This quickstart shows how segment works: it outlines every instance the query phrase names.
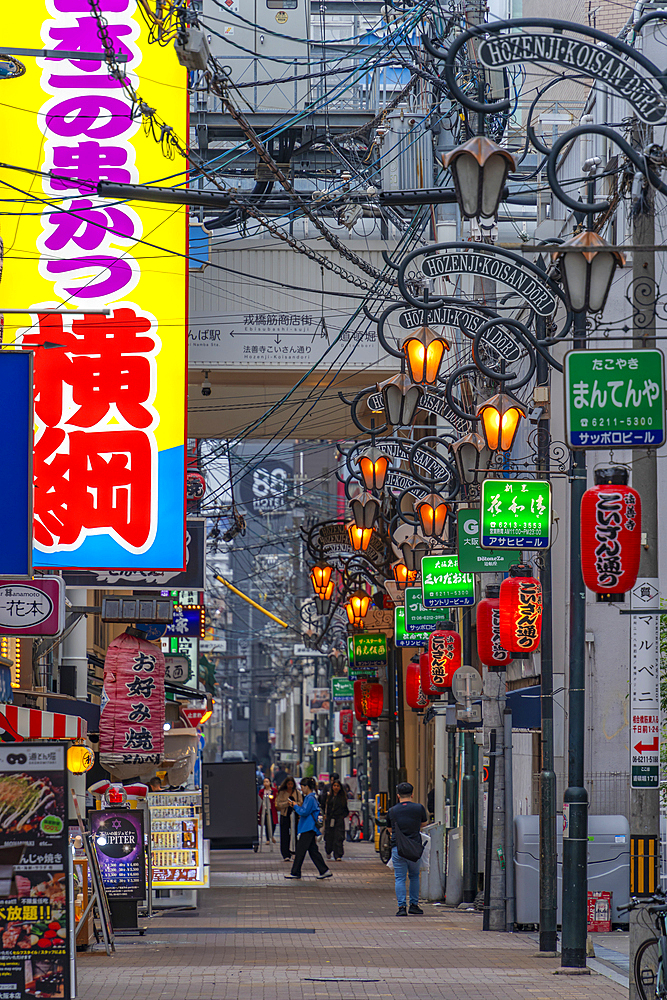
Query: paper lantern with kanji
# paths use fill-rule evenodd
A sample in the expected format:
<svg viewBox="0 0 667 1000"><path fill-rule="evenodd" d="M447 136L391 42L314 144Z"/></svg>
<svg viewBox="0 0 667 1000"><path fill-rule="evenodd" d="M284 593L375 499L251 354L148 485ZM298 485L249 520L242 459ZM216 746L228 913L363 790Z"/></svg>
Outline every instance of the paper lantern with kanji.
<svg viewBox="0 0 667 1000"><path fill-rule="evenodd" d="M499 591L499 587L487 587L487 596L478 603L476 622L477 648L480 661L491 670L504 670L512 660L512 656L503 646L500 640L500 600L496 595Z"/></svg>
<svg viewBox="0 0 667 1000"><path fill-rule="evenodd" d="M436 689L439 693L451 687L453 675L462 664L461 639L460 634L452 629L438 629L430 633L428 651L431 687Z"/></svg>
<svg viewBox="0 0 667 1000"><path fill-rule="evenodd" d="M340 734L344 736L352 736L354 732L354 724L353 711L350 709L345 709L340 711L339 726Z"/></svg>
<svg viewBox="0 0 667 1000"><path fill-rule="evenodd" d="M420 665L415 663L409 663L406 670L405 687L406 702L413 711L419 711L428 706L429 702L428 698L424 693L421 687Z"/></svg>
<svg viewBox="0 0 667 1000"><path fill-rule="evenodd" d="M581 548L582 570L585 585L592 591L599 594L624 594L634 587L638 575L641 551L641 500L639 494L627 485L597 485L584 493L581 504Z"/></svg>
<svg viewBox="0 0 667 1000"><path fill-rule="evenodd" d="M382 714L383 708L383 688L381 684L376 682L371 682L361 679L354 681L354 701L355 713L358 721L377 718Z"/></svg>
<svg viewBox="0 0 667 1000"><path fill-rule="evenodd" d="M419 663L421 688L424 695L428 698L438 698L441 694L443 689L435 687L431 682L430 662L428 652L424 652L420 654Z"/></svg>
<svg viewBox="0 0 667 1000"><path fill-rule="evenodd" d="M510 576L501 583L499 599L499 637L502 646L516 659L525 658L537 649L540 641L542 617L542 592L540 582L533 577L530 567L516 564L509 569Z"/></svg>

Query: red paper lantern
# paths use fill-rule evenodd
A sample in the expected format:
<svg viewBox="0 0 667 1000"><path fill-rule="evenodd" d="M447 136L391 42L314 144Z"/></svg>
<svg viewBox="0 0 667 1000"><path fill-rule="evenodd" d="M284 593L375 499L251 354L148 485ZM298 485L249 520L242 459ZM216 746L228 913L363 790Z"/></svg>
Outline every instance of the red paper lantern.
<svg viewBox="0 0 667 1000"><path fill-rule="evenodd" d="M424 652L420 654L419 662L420 676L420 683L423 694L428 698L438 698L441 694L443 689L437 688L431 684L431 679L430 664L428 652Z"/></svg>
<svg viewBox="0 0 667 1000"><path fill-rule="evenodd" d="M480 601L477 607L476 627L477 637L477 648L480 661L491 670L503 670L512 661L512 656L503 646L500 640L500 609L499 586L487 586L485 598Z"/></svg>
<svg viewBox="0 0 667 1000"><path fill-rule="evenodd" d="M499 599L500 608L499 635L501 645L516 659L525 658L539 646L541 631L542 609L542 592L540 582L532 576L532 571L528 566L516 565L509 569L510 576L501 583Z"/></svg>
<svg viewBox="0 0 667 1000"><path fill-rule="evenodd" d="M354 722L353 711L349 709L340 710L339 729L342 736L352 736L354 732Z"/></svg>
<svg viewBox="0 0 667 1000"><path fill-rule="evenodd" d="M382 714L383 708L383 688L381 684L376 682L369 682L363 679L359 679L354 682L354 704L356 717L360 722L365 720L378 718Z"/></svg>
<svg viewBox="0 0 667 1000"><path fill-rule="evenodd" d="M428 706L429 701L421 686L420 665L415 663L411 663L407 665L405 682L406 692L406 701L409 707L414 711L418 711Z"/></svg>
<svg viewBox="0 0 667 1000"><path fill-rule="evenodd" d="M431 686L436 689L439 693L451 687L453 674L462 664L461 637L457 631L442 628L431 632L429 639L428 654Z"/></svg>
<svg viewBox="0 0 667 1000"><path fill-rule="evenodd" d="M599 594L622 594L631 590L637 580L641 551L641 500L639 494L627 485L605 485L595 485L584 493L581 504L581 548L582 570L585 585L592 591Z"/></svg>

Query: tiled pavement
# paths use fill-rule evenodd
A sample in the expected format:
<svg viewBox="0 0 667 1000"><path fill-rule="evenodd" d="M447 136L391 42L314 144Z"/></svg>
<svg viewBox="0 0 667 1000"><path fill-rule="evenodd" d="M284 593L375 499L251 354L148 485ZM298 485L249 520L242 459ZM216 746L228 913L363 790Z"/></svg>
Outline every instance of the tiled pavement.
<svg viewBox="0 0 667 1000"><path fill-rule="evenodd" d="M530 935L482 933L480 914L451 911L442 906L424 904L425 916L396 919L392 874L383 867L370 845L346 845L346 861L332 866L335 878L319 882L308 859L301 882L286 881L283 876L290 867L281 862L279 853L215 852L212 856L212 889L200 892L197 911L163 912L140 923L148 927L144 937L120 938L115 955L108 957L100 950L78 956L78 996L84 1000L315 1000L363 1000L381 997L410 1000L618 1000L628 992L601 974L579 977L554 976L559 960L535 958L535 944Z"/></svg>

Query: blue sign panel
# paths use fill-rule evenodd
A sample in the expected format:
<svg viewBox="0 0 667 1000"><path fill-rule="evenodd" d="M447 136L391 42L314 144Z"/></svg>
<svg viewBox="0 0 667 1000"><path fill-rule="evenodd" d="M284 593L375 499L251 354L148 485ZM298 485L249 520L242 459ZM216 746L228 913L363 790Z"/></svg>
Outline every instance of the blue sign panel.
<svg viewBox="0 0 667 1000"><path fill-rule="evenodd" d="M2 433L0 437L0 462L6 488L0 492L0 522L2 526L2 543L0 547L0 577L32 578L32 457L33 453L32 354L26 351L0 350L0 366L3 402Z"/></svg>
<svg viewBox="0 0 667 1000"><path fill-rule="evenodd" d="M205 626L205 610L203 606L175 606L172 624L167 626L164 632L164 636L177 636L197 638L203 638Z"/></svg>

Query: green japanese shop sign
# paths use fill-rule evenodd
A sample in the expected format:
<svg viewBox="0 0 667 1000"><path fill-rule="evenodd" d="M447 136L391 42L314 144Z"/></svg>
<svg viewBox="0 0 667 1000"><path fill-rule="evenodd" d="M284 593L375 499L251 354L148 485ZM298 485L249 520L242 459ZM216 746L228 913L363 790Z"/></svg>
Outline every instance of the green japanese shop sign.
<svg viewBox="0 0 667 1000"><path fill-rule="evenodd" d="M352 701L354 696L353 680L343 677L333 677L331 680L331 691L332 701Z"/></svg>
<svg viewBox="0 0 667 1000"><path fill-rule="evenodd" d="M395 607L395 621L394 642L397 647L404 647L427 646L429 641L430 631L407 631L405 623L405 610L404 606L399 605Z"/></svg>
<svg viewBox="0 0 667 1000"><path fill-rule="evenodd" d="M482 548L523 549L547 549L551 543L551 488L548 482L532 480L486 479L482 484L481 505L480 542Z"/></svg>
<svg viewBox="0 0 667 1000"><path fill-rule="evenodd" d="M434 631L437 627L437 622L444 616L435 608L426 608L422 602L422 591L420 587L406 587L405 594L405 627L408 632L415 631Z"/></svg>
<svg viewBox="0 0 667 1000"><path fill-rule="evenodd" d="M516 555L502 551L489 551L480 547L480 511L476 509L460 509L457 516L459 568L461 572L471 573L494 572L507 572L510 566L516 562Z"/></svg>
<svg viewBox="0 0 667 1000"><path fill-rule="evenodd" d="M569 448L632 447L658 447L665 443L664 361L661 350L622 349L618 350L572 350L565 356L564 373L566 415L566 440Z"/></svg>
<svg viewBox="0 0 667 1000"><path fill-rule="evenodd" d="M387 639L384 633L377 633L357 633L352 637L353 645L353 661L350 665L350 672L354 677L365 676L375 676L379 667L387 665Z"/></svg>
<svg viewBox="0 0 667 1000"><path fill-rule="evenodd" d="M474 577L469 573L460 572L458 555L444 555L442 556L423 556L421 567L422 579L422 603L427 608L454 607L470 605L474 604Z"/></svg>

